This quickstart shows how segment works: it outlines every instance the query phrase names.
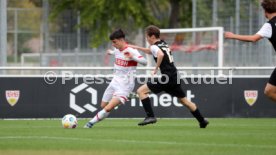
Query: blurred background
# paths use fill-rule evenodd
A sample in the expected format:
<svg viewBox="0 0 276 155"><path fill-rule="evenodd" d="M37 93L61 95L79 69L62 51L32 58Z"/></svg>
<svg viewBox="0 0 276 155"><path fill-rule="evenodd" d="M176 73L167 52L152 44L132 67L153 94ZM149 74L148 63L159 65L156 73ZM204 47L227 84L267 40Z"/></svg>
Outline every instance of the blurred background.
<svg viewBox="0 0 276 155"><path fill-rule="evenodd" d="M223 27L225 31L230 31L240 34L255 34L266 21L259 0L146 0L33 0L7 0L7 43L6 51L7 59L2 57L2 66L15 66L56 67L69 66L109 67L113 66L113 58L105 54L105 50L112 47L108 39L109 34L117 28L121 28L126 32L127 40L131 43L146 46L144 32L144 28L153 23L162 29L185 28L216 27ZM217 41L218 36L218 32L191 32L181 33L173 33L162 36L172 47L175 62L178 67L217 67L218 47ZM224 40L223 49L223 67L275 66L275 53L268 40L264 39L256 43L249 43L230 40ZM270 70L244 70L235 73L243 75L248 74L258 75L271 74ZM1 14L5 13L3 8ZM1 2L2 8L4 4Z"/></svg>

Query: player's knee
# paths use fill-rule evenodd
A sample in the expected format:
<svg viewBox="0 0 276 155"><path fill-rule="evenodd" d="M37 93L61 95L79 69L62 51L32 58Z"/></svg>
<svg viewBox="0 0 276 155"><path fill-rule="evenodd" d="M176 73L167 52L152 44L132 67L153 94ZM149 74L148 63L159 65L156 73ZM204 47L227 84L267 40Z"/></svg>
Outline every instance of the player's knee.
<svg viewBox="0 0 276 155"><path fill-rule="evenodd" d="M105 108L107 104L102 102L101 104L101 108Z"/></svg>
<svg viewBox="0 0 276 155"><path fill-rule="evenodd" d="M274 98L275 94L276 96L276 91L275 90L268 87L266 87L264 91L264 93L267 97L272 98Z"/></svg>
<svg viewBox="0 0 276 155"><path fill-rule="evenodd" d="M142 93L143 95L143 90L140 88L137 89L137 93L140 97Z"/></svg>
<svg viewBox="0 0 276 155"><path fill-rule="evenodd" d="M264 93L266 96L271 97L272 95L272 90L268 88L265 88Z"/></svg>

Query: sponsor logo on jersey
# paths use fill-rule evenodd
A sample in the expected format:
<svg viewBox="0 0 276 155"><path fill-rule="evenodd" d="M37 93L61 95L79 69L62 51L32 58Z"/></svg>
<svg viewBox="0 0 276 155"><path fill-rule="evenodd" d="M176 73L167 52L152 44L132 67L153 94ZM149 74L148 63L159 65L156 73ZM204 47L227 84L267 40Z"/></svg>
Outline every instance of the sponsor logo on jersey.
<svg viewBox="0 0 276 155"><path fill-rule="evenodd" d="M5 95L6 93L6 99L8 103L12 106L13 106L18 102L20 95L20 91L18 90L6 90Z"/></svg>
<svg viewBox="0 0 276 155"><path fill-rule="evenodd" d="M246 101L249 106L253 106L253 104L257 101L258 95L258 91L256 90L245 90L244 93L244 97Z"/></svg>
<svg viewBox="0 0 276 155"><path fill-rule="evenodd" d="M117 58L116 57L115 63L116 65L126 67L137 66L137 62L132 60L130 60L130 61Z"/></svg>

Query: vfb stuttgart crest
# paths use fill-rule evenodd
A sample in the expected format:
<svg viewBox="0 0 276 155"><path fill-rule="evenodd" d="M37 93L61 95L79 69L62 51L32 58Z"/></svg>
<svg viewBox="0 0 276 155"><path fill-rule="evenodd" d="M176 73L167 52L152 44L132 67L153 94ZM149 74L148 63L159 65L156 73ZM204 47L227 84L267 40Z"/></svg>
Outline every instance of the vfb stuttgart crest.
<svg viewBox="0 0 276 155"><path fill-rule="evenodd" d="M18 90L6 90L5 95L6 93L6 98L8 102L11 106L14 106L17 102L19 99L20 95L20 91Z"/></svg>
<svg viewBox="0 0 276 155"><path fill-rule="evenodd" d="M246 102L249 104L247 105L253 106L253 104L257 101L258 95L258 91L256 90L246 90L244 91L244 95Z"/></svg>

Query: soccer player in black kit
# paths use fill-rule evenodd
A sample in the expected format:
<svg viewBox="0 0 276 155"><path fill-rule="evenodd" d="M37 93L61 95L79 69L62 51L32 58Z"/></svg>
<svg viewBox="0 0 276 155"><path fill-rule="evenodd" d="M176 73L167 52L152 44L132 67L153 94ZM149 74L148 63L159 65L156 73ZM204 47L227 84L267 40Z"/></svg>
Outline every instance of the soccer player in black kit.
<svg viewBox="0 0 276 155"><path fill-rule="evenodd" d="M209 122L203 117L195 104L187 99L185 94L181 87L181 81L183 80L178 80L178 72L174 64L172 56L168 44L164 41L160 39L160 32L159 28L153 25L151 25L146 28L146 36L147 40L150 45L149 49L133 45L128 46L135 48L148 54L152 54L156 64L155 68L152 73L153 75L157 73L158 69L160 68L162 76L161 75L161 80L152 81L148 81L147 84L142 85L138 88L137 92L141 101L147 116L142 122L137 124L141 126L149 124L156 123L157 121L151 106L151 102L148 93L152 92L156 94L164 91L169 94L178 98L182 104L188 108L196 119L198 120L200 128L206 128Z"/></svg>
<svg viewBox="0 0 276 155"><path fill-rule="evenodd" d="M252 35L241 35L235 34L231 32L225 32L224 35L226 39L234 39L242 41L252 42L256 42L264 38L268 38L269 40L272 44L275 50L276 50L276 0L262 0L261 5L263 7L265 16L268 20L269 21L262 26L262 27L256 34ZM264 92L266 96L267 96L271 99L276 102L276 68L275 68L271 75L269 80L267 84L266 85Z"/></svg>

